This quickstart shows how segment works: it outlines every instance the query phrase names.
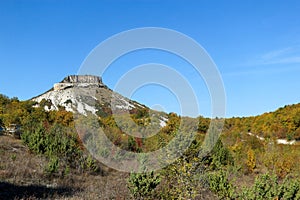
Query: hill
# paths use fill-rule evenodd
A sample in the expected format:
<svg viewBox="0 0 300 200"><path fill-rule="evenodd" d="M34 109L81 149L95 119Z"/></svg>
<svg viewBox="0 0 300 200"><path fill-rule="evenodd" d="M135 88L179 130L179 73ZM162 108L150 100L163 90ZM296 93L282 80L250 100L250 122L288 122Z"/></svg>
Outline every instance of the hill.
<svg viewBox="0 0 300 200"><path fill-rule="evenodd" d="M31 99L32 100L42 104L46 110L57 110L61 107L64 107L65 110L75 113L79 113L85 115L89 112L93 114L102 114L100 113L107 114L111 113L111 104L114 103L115 109L118 111L125 110L129 110L133 112L137 108L146 108L145 106L138 103L122 96L114 92L105 85L100 77L89 75L71 75L66 77L59 83L55 83L53 87L48 91L38 96ZM46 106L44 104L47 102Z"/></svg>
<svg viewBox="0 0 300 200"><path fill-rule="evenodd" d="M295 104L293 105L287 105L281 108L280 108L273 112L266 113L253 117L245 117L241 118L241 117L226 119L225 130L227 132L242 132L253 133L259 137L268 138L272 138L292 140L300 140L300 104Z"/></svg>

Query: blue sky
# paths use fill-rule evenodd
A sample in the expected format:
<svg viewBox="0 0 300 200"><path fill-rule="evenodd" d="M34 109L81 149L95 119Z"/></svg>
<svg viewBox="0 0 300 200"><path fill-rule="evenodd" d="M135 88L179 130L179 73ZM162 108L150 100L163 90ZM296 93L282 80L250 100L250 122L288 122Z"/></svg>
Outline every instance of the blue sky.
<svg viewBox="0 0 300 200"><path fill-rule="evenodd" d="M61 81L66 75L77 73L82 62L93 48L109 37L120 32L135 28L146 27L160 27L172 29L187 35L195 40L206 49L216 64L222 76L227 96L226 111L228 117L235 116L246 116L255 115L274 110L281 106L300 102L300 11L300 2L296 0L278 1L240 0L214 1L174 1L169 0L163 1L153 0L87 1L21 0L15 1L0 1L0 93L21 99L28 99L41 93L51 88L53 83ZM150 50L126 56L116 61L103 77L104 83L113 88L117 81L126 71L140 64L152 62L167 64L182 73L191 83L197 94L199 105L200 115L210 116L210 97L204 83L183 60L163 52ZM179 112L178 102L173 94L165 88L152 85L138 89L131 98L149 106L160 105L166 112Z"/></svg>

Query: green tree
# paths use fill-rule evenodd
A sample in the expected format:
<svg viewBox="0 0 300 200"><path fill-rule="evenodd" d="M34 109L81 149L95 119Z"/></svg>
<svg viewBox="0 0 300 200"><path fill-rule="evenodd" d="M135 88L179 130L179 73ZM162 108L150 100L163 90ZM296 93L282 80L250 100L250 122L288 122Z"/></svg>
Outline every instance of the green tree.
<svg viewBox="0 0 300 200"><path fill-rule="evenodd" d="M211 155L212 159L211 166L213 169L217 169L223 166L224 166L228 165L233 164L233 158L228 148L225 147L222 142L219 138L211 152L212 156Z"/></svg>

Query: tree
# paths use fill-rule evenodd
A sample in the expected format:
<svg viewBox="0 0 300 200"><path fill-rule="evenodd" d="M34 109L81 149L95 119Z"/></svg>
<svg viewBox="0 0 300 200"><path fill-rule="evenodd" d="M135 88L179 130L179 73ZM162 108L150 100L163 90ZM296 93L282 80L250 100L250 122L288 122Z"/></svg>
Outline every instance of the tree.
<svg viewBox="0 0 300 200"><path fill-rule="evenodd" d="M250 148L247 153L247 162L246 164L248 168L249 172L251 172L251 174L254 170L256 166L256 160L254 151Z"/></svg>
<svg viewBox="0 0 300 200"><path fill-rule="evenodd" d="M225 166L231 164L233 164L233 158L228 148L224 147L223 143L222 142L219 138L211 152L212 156L212 161L211 165L213 169L216 169L222 167L220 166Z"/></svg>
<svg viewBox="0 0 300 200"><path fill-rule="evenodd" d="M200 133L201 133L205 134L207 131L209 127L209 123L210 123L208 118L200 117L199 116L198 131Z"/></svg>

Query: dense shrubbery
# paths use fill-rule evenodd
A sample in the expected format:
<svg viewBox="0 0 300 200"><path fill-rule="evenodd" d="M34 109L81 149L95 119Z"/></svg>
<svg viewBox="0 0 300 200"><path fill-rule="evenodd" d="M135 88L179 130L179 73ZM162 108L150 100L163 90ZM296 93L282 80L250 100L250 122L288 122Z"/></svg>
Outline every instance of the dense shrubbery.
<svg viewBox="0 0 300 200"><path fill-rule="evenodd" d="M256 200L262 200L269 199L267 200L278 199L287 199L289 200L300 199L300 182L296 180L291 180L287 178L280 183L279 184L279 180L277 176L273 174L266 173L266 174L261 175L256 178L254 184L249 188L244 187L241 194L240 195L239 199Z"/></svg>
<svg viewBox="0 0 300 200"><path fill-rule="evenodd" d="M62 125L56 124L53 125L47 129L40 124L35 128L34 132L26 131L20 136L24 142L29 148L29 149L35 153L45 155L49 159L49 163L46 171L50 173L58 172L59 168L63 172L69 168L77 169L80 173L85 170L90 171L96 171L97 167L94 160L90 157L85 156L83 152L80 148L78 141L73 129L69 127L63 127Z"/></svg>

